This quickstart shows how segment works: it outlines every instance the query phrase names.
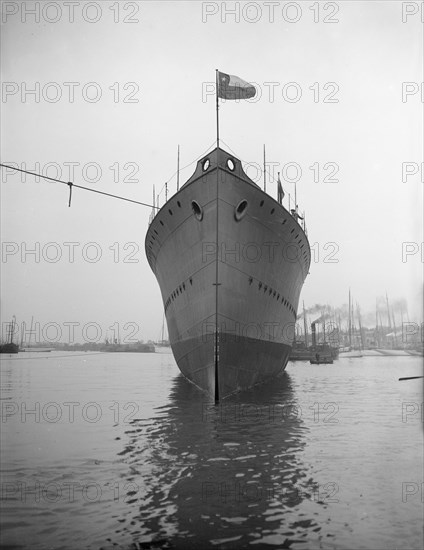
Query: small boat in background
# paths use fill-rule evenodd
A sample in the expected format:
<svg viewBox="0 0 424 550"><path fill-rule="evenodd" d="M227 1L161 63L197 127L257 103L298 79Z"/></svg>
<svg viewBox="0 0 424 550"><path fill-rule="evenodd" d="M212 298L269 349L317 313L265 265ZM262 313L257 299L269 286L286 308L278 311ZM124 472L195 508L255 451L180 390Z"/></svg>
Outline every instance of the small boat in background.
<svg viewBox="0 0 424 550"><path fill-rule="evenodd" d="M0 344L0 353L5 354L17 354L19 351L19 346L12 342L10 343Z"/></svg>
<svg viewBox="0 0 424 550"><path fill-rule="evenodd" d="M19 350L19 351L24 352L30 352L45 353L53 351L53 349L52 348L34 347L36 346L32 347L27 347Z"/></svg>
<svg viewBox="0 0 424 550"><path fill-rule="evenodd" d="M333 359L331 355L328 355L322 356L318 353L316 353L316 355L310 359L310 364L333 364Z"/></svg>
<svg viewBox="0 0 424 550"><path fill-rule="evenodd" d="M8 326L8 342L0 344L0 353L5 354L17 354L19 351L19 345L13 342L14 332L14 328L17 320L14 315L12 321Z"/></svg>

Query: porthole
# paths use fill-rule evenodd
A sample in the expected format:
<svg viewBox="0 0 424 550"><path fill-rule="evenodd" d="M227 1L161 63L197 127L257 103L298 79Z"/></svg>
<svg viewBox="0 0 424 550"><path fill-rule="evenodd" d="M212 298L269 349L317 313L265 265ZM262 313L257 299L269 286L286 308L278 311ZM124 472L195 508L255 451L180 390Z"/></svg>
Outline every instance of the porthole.
<svg viewBox="0 0 424 550"><path fill-rule="evenodd" d="M177 201L177 204L180 209L181 207L181 205L180 201Z"/></svg>
<svg viewBox="0 0 424 550"><path fill-rule="evenodd" d="M247 211L247 206L248 204L246 200L241 200L237 206L236 206L234 215L237 222L238 221L239 221L243 218Z"/></svg>
<svg viewBox="0 0 424 550"><path fill-rule="evenodd" d="M154 229L155 234L158 235L158 232Z"/></svg>
<svg viewBox="0 0 424 550"><path fill-rule="evenodd" d="M203 219L203 210L199 204L195 201L192 201L191 205L192 207L193 212L196 218L200 221Z"/></svg>
<svg viewBox="0 0 424 550"><path fill-rule="evenodd" d="M260 207L262 207L264 203L264 201L263 199L260 203Z"/></svg>
<svg viewBox="0 0 424 550"><path fill-rule="evenodd" d="M163 224L162 220L160 220L160 224L163 226L164 226L164 222Z"/></svg>
<svg viewBox="0 0 424 550"><path fill-rule="evenodd" d="M230 157L227 161L227 168L228 166L229 170L234 171L235 169L235 165L232 159Z"/></svg>
<svg viewBox="0 0 424 550"><path fill-rule="evenodd" d="M208 159L204 160L202 167L203 171L207 171L210 166L210 161L211 160Z"/></svg>
<svg viewBox="0 0 424 550"><path fill-rule="evenodd" d="M271 215L275 212L275 208L273 208L270 213Z"/></svg>

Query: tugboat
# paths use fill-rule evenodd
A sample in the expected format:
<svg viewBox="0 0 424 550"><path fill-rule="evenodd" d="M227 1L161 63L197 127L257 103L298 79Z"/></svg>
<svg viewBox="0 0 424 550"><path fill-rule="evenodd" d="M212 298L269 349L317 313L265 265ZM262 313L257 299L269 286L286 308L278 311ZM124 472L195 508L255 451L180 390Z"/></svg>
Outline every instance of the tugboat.
<svg viewBox="0 0 424 550"><path fill-rule="evenodd" d="M333 364L333 357L332 348L325 342L322 344L316 344L316 321L311 325L312 337L312 349L311 353L310 364Z"/></svg>

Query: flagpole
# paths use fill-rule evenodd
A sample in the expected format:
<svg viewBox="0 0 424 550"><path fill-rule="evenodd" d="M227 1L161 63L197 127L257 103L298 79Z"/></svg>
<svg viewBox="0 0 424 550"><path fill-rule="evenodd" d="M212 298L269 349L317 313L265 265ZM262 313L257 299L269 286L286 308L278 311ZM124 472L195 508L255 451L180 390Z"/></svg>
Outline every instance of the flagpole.
<svg viewBox="0 0 424 550"><path fill-rule="evenodd" d="M216 229L216 248L215 271L215 324L214 347L214 375L215 380L214 391L214 398L216 403L218 402L220 397L219 392L219 327L218 322L219 300L219 258L218 253L219 229L219 162L220 158L219 151L217 151L216 156ZM219 114L218 83L218 69L216 69L216 124L217 148L219 148Z"/></svg>
<svg viewBox="0 0 424 550"><path fill-rule="evenodd" d="M266 160L265 143L263 146L263 154L264 172L264 192L266 192Z"/></svg>
<svg viewBox="0 0 424 550"><path fill-rule="evenodd" d="M281 199L280 188L280 174L278 171L277 188L277 200L280 205L282 203Z"/></svg>
<svg viewBox="0 0 424 550"><path fill-rule="evenodd" d="M219 108L218 89L218 69L216 69L216 122L217 148L219 148Z"/></svg>

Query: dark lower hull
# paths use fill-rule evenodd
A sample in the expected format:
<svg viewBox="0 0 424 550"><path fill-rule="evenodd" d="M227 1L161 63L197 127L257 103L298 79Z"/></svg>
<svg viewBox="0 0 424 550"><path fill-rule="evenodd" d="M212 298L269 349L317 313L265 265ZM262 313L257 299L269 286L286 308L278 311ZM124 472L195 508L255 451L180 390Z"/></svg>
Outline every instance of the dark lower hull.
<svg viewBox="0 0 424 550"><path fill-rule="evenodd" d="M17 344L11 343L6 343L8 344L4 344L0 345L0 353L5 354L17 354L19 351L19 347Z"/></svg>
<svg viewBox="0 0 424 550"><path fill-rule="evenodd" d="M290 351L290 347L286 344L239 336L220 332L219 339L219 359L216 366L214 359L215 341L211 338L204 343L195 338L176 342L172 347L175 358L182 373L199 388L208 393L211 397L215 397L217 392L221 399L231 394L265 382L277 375L284 370L287 364Z"/></svg>

